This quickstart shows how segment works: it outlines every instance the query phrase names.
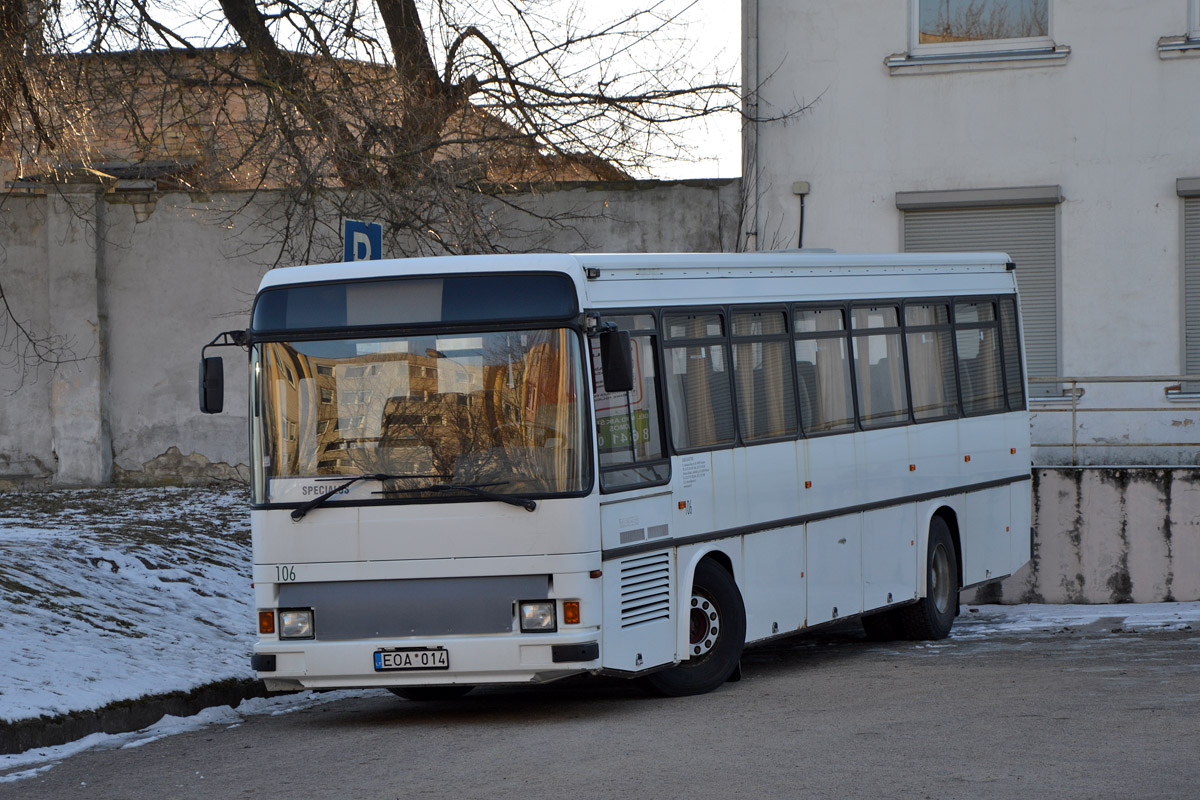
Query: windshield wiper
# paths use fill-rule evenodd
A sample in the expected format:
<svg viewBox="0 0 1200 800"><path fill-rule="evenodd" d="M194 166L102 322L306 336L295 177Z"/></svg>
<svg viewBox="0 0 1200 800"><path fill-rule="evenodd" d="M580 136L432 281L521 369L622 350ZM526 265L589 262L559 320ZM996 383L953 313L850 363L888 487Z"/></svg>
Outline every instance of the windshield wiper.
<svg viewBox="0 0 1200 800"><path fill-rule="evenodd" d="M397 480L409 478L422 478L426 479L442 477L437 475L402 475L382 473L372 473L355 476L347 479L340 485L292 510L290 516L294 521L298 521L305 517L308 512L323 504L335 495L340 493L355 483L364 480L373 480L380 481ZM319 478L316 480L338 480L335 478Z"/></svg>
<svg viewBox="0 0 1200 800"><path fill-rule="evenodd" d="M413 493L426 491L436 492L463 491L485 499L521 507L530 512L536 510L537 504L533 499L488 491L481 487L502 485L502 482L482 484L461 484L451 483L435 484L413 489L395 489L378 492L382 494Z"/></svg>

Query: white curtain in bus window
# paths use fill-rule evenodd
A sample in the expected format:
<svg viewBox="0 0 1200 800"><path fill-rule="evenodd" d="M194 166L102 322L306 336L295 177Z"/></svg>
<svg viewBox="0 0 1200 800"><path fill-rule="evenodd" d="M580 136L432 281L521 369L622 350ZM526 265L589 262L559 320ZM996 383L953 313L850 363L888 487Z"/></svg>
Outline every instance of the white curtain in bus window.
<svg viewBox="0 0 1200 800"><path fill-rule="evenodd" d="M958 368L964 414L992 413L1005 410L1005 401L999 343L999 334L994 302L955 303L955 339Z"/></svg>
<svg viewBox="0 0 1200 800"><path fill-rule="evenodd" d="M898 309L894 306L856 307L852 309L852 338L860 415L864 427L868 427L900 423L908 420L908 406L905 388L905 366L901 343Z"/></svg>
<svg viewBox="0 0 1200 800"><path fill-rule="evenodd" d="M725 351L723 315L715 312L689 315L664 316L664 330L669 344L666 350L667 388L673 443L677 449L695 449L731 443L734 438L731 389L727 355Z"/></svg>
<svg viewBox="0 0 1200 800"><path fill-rule="evenodd" d="M771 311L736 313L732 318L734 342L733 357L739 431L743 440L748 441L794 436L796 432L796 414L788 360L788 342L785 313L781 311Z"/></svg>
<svg viewBox="0 0 1200 800"><path fill-rule="evenodd" d="M793 315L793 329L797 337L794 344L797 388L800 400L800 425L807 434L815 434L854 430L854 418L844 312L842 308L796 308Z"/></svg>
<svg viewBox="0 0 1200 800"><path fill-rule="evenodd" d="M574 429L577 412L576 393L573 376L563 355L568 352L567 330L531 333L527 352L521 365L521 390L523 405L520 421L521 434L509 443L510 461L535 490L564 491L575 477L570 471L575 459L568 448L559 444L571 440L566 434ZM546 440L550 437L560 440L549 447ZM538 336L544 337L543 341L535 341Z"/></svg>
<svg viewBox="0 0 1200 800"><path fill-rule="evenodd" d="M1022 375L1016 305L1015 298L1007 297L1000 300L1003 361L1009 410L1025 410L1024 380Z"/></svg>
<svg viewBox="0 0 1200 800"><path fill-rule="evenodd" d="M914 418L919 421L953 417L957 412L957 392L948 303L923 303L905 305L905 330Z"/></svg>

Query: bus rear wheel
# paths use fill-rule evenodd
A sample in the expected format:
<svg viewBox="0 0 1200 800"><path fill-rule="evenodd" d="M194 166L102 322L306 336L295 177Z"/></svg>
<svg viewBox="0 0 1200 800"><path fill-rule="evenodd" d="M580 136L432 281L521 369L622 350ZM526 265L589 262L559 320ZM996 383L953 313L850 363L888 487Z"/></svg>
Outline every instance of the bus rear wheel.
<svg viewBox="0 0 1200 800"><path fill-rule="evenodd" d="M907 638L914 640L939 640L948 636L957 613L959 585L958 578L958 557L948 527L942 518L934 516L930 526L928 553L926 561L926 594L915 603L898 610L900 620Z"/></svg>
<svg viewBox="0 0 1200 800"><path fill-rule="evenodd" d="M745 642L745 612L744 603L733 577L715 561L705 559L696 567L689 607L689 658L676 666L649 676L646 680L652 691L665 696L683 696L707 693L717 688L731 677L738 665Z"/></svg>
<svg viewBox="0 0 1200 800"><path fill-rule="evenodd" d="M400 697L411 701L426 702L448 701L463 697L473 689L473 685L445 685L443 686L422 686L389 688L389 691Z"/></svg>

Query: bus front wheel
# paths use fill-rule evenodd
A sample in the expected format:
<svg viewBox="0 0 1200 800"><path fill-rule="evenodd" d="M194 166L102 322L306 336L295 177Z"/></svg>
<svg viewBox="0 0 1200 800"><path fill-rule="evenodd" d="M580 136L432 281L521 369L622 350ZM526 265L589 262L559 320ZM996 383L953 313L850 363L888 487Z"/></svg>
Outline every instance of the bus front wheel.
<svg viewBox="0 0 1200 800"><path fill-rule="evenodd" d="M947 525L941 517L934 517L930 526L928 553L926 561L926 594L916 603L897 610L907 638L914 640L939 640L948 636L957 613L959 585L958 578L958 557Z"/></svg>
<svg viewBox="0 0 1200 800"><path fill-rule="evenodd" d="M745 642L745 612L744 603L735 581L728 571L714 561L705 559L696 567L689 607L689 658L676 666L649 676L646 680L651 690L666 696L683 696L707 693L717 688L731 677L738 665Z"/></svg>

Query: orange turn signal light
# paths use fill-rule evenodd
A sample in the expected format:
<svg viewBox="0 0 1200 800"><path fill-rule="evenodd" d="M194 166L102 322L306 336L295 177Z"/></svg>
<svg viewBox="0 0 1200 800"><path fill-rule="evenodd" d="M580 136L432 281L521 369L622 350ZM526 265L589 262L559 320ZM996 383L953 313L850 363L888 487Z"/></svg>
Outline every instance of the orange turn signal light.
<svg viewBox="0 0 1200 800"><path fill-rule="evenodd" d="M260 634L275 634L275 615L274 610L258 611L258 630Z"/></svg>
<svg viewBox="0 0 1200 800"><path fill-rule="evenodd" d="M565 624L580 624L580 605L579 601L565 601L563 604L563 620Z"/></svg>

